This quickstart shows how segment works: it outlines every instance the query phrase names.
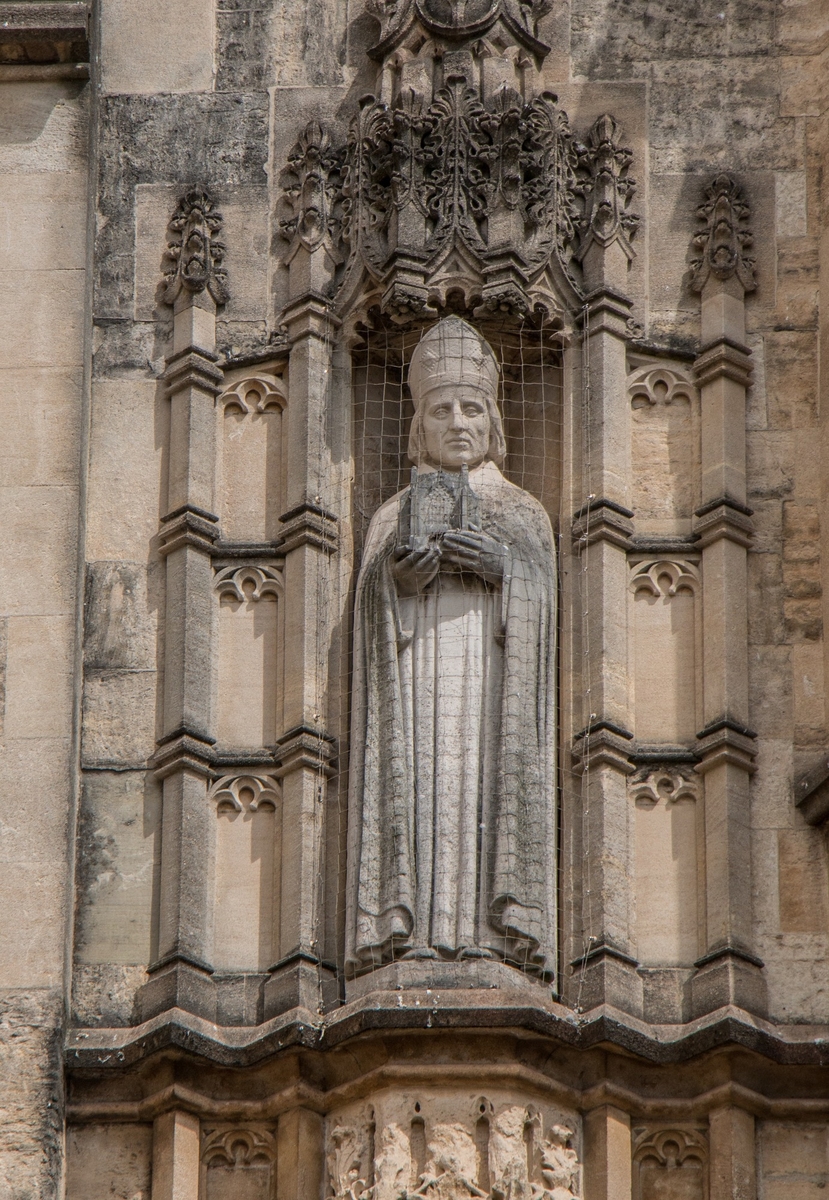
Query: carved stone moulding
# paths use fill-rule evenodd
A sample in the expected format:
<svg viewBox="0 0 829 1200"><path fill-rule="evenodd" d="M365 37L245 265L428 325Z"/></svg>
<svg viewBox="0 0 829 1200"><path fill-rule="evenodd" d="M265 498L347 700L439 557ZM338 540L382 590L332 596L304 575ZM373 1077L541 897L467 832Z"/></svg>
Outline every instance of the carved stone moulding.
<svg viewBox="0 0 829 1200"><path fill-rule="evenodd" d="M707 1200L709 1152L706 1129L694 1126L677 1126L655 1130L651 1128L635 1128L633 1134L634 1196L643 1200L651 1196L674 1196L689 1200Z"/></svg>
<svg viewBox="0 0 829 1200"><path fill-rule="evenodd" d="M261 564L245 564L221 567L217 572L214 579L214 588L220 596L229 595L239 602L250 600L256 601L269 594L280 597L283 591L283 578L281 570L274 566Z"/></svg>
<svg viewBox="0 0 829 1200"><path fill-rule="evenodd" d="M664 406L669 407L674 405L693 404L698 400L698 389L688 375L682 373L674 367L661 364L637 369L628 376L628 392L632 409L645 412Z"/></svg>
<svg viewBox="0 0 829 1200"><path fill-rule="evenodd" d="M287 399L283 390L276 379L266 374L252 374L231 383L217 399L217 404L224 409L236 409L243 414L262 413L273 410L282 411L286 407Z"/></svg>
<svg viewBox="0 0 829 1200"><path fill-rule="evenodd" d="M326 1120L327 1195L334 1200L428 1200L464 1200L520 1196L532 1200L575 1200L581 1195L581 1132L579 1116L534 1103L516 1095L433 1088L379 1093L366 1102L332 1113Z"/></svg>
<svg viewBox="0 0 829 1200"><path fill-rule="evenodd" d="M341 314L365 305L366 289L375 294L383 311L403 323L446 306L453 291L463 294L466 308L477 315L542 313L557 321L582 306L581 261L594 243L603 248L618 240L629 259L638 219L629 208L636 184L629 172L633 152L622 144L622 128L609 113L597 119L582 145L574 136L555 93L525 87L518 47L501 47L467 37L461 48L424 40L417 50L399 51L385 66L394 81L362 99L343 147L317 122L310 122L290 152L281 180L280 230L290 245L284 260L290 267L300 249L326 259L329 292ZM418 6L409 5L411 20L420 20ZM502 17L509 4L489 5Z"/></svg>
<svg viewBox="0 0 829 1200"><path fill-rule="evenodd" d="M660 560L646 560L636 564L629 588L635 593L644 589L657 598L662 596L673 597L679 591L685 589L696 593L700 584L699 568L691 562L686 560L658 559Z"/></svg>
<svg viewBox="0 0 829 1200"><path fill-rule="evenodd" d="M231 809L237 812L255 812L262 808L278 808L281 796L281 785L275 774L255 773L232 775L221 775L209 788L208 799L216 805L217 810Z"/></svg>
<svg viewBox="0 0 829 1200"><path fill-rule="evenodd" d="M578 146L579 181L576 189L583 195L585 207L581 222L582 236L577 253L578 261L582 260L594 242L605 248L617 240L629 261L635 256L631 243L639 224L639 216L629 210L629 203L636 190L636 181L630 173L633 157L632 150L622 145L622 128L610 114L603 114L594 123L589 132L585 145Z"/></svg>
<svg viewBox="0 0 829 1200"><path fill-rule="evenodd" d="M276 1135L272 1129L248 1127L240 1128L208 1127L202 1130L200 1195L208 1196L217 1194L211 1186L213 1176L219 1176L218 1188L221 1195L227 1195L230 1191L241 1196L272 1196L275 1180L276 1156Z"/></svg>
<svg viewBox="0 0 829 1200"><path fill-rule="evenodd" d="M692 764L673 762L666 762L662 764L648 762L638 768L628 781L628 790L632 800L639 806L652 807L662 801L669 805L684 800L698 801L700 797L700 777L694 773Z"/></svg>

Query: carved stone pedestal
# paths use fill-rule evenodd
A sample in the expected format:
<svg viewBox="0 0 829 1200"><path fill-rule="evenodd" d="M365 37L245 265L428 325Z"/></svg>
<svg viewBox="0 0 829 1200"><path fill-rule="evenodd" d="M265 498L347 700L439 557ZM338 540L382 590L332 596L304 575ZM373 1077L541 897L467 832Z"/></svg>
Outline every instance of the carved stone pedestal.
<svg viewBox="0 0 829 1200"><path fill-rule="evenodd" d="M608 1005L634 1015L641 1015L643 1004L643 988L642 979L637 970L638 964L635 959L610 944L597 945L582 959L573 964L576 979L574 993L579 1011L587 1012L601 1005Z"/></svg>
<svg viewBox="0 0 829 1200"><path fill-rule="evenodd" d="M178 1008L211 1021L217 1021L217 1003L216 988L209 969L199 967L179 959L154 970L148 982L140 990L137 997L138 1020L143 1022L172 1008Z"/></svg>
<svg viewBox="0 0 829 1200"><path fill-rule="evenodd" d="M264 988L263 1000L265 1021L298 1006L316 1014L328 1011L337 1005L339 990L335 969L308 956L297 954L274 966Z"/></svg>
<svg viewBox="0 0 829 1200"><path fill-rule="evenodd" d="M551 994L549 986L505 963L486 959L473 959L457 962L449 962L436 959L420 959L390 963L346 982L346 1002L356 1000L375 992L416 989L457 989L461 990L484 989L495 989L524 992L534 1005L544 1004Z"/></svg>
<svg viewBox="0 0 829 1200"><path fill-rule="evenodd" d="M767 1008L767 985L762 973L763 962L746 951L724 948L711 951L697 962L697 971L691 982L691 1017L694 1018L728 1005L739 1007L754 1013L763 1014Z"/></svg>

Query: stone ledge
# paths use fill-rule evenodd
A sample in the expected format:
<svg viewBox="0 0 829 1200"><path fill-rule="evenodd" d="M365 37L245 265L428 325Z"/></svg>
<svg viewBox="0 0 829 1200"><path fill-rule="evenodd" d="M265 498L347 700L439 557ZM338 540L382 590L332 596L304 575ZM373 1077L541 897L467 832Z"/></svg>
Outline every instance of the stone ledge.
<svg viewBox="0 0 829 1200"><path fill-rule="evenodd" d="M551 999L546 1003L532 1002L521 989L506 995L502 989L469 989L469 995L455 994L439 999L423 990L370 993L321 1018L307 1009L295 1008L256 1027L222 1027L174 1008L135 1027L75 1029L69 1032L64 1052L68 1071L120 1072L154 1055L168 1051L183 1052L216 1065L236 1068L251 1067L289 1049L322 1050L339 1046L353 1038L372 1032L415 1032L424 1029L466 1031L514 1030L544 1036L569 1049L616 1048L653 1064L680 1064L719 1048L732 1047L753 1051L781 1065L827 1065L829 1061L829 1026L780 1026L733 1006L724 1007L681 1025L653 1025L606 1005L580 1015Z"/></svg>
<svg viewBox="0 0 829 1200"><path fill-rule="evenodd" d="M794 791L795 804L808 824L812 826L819 826L829 819L829 756L825 755L819 765L795 780Z"/></svg>
<svg viewBox="0 0 829 1200"><path fill-rule="evenodd" d="M89 63L89 8L86 3L66 2L39 3L30 1L23 3L0 3L0 65L37 66L51 64Z"/></svg>

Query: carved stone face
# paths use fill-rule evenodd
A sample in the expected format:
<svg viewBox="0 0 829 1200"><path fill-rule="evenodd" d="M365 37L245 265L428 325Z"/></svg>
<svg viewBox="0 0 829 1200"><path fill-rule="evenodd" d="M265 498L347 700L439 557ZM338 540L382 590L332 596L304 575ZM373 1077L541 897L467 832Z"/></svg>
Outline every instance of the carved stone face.
<svg viewBox="0 0 829 1200"><path fill-rule="evenodd" d="M423 400L422 426L427 460L433 466L458 471L464 465L472 469L481 464L487 456L490 437L490 419L485 397L479 389L461 384L451 384L433 388Z"/></svg>

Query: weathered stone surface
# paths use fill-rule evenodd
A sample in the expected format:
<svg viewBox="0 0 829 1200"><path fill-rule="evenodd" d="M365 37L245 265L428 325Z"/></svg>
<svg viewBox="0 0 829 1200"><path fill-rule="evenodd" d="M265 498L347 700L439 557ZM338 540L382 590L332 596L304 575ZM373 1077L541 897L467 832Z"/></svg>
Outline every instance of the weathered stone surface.
<svg viewBox="0 0 829 1200"><path fill-rule="evenodd" d="M114 0L101 14L102 86L107 93L189 93L210 90L214 77L214 6L212 0L188 0L174 7L158 4L156 0Z"/></svg>
<svg viewBox="0 0 829 1200"><path fill-rule="evenodd" d="M11 1199L45 1198L57 1195L62 1173L63 1137L61 1042L61 998L59 992L45 989L4 989L0 990L0 1190Z"/></svg>
<svg viewBox="0 0 829 1200"><path fill-rule="evenodd" d="M76 955L81 964L145 965L153 959L153 917L157 901L161 824L160 785L140 772L95 772L85 777L78 851L78 917Z"/></svg>
<svg viewBox="0 0 829 1200"><path fill-rule="evenodd" d="M821 0L505 4L344 0L105 0L88 28L97 96L84 84L85 6L39 2L0 6L0 266L4 267L0 472L0 1193L4 1199L89 1200L210 1200L271 1193L277 1149L279 1200L397 1194L460 1200L533 1190L533 1200L643 1200L678 1183L713 1200L818 1195L829 1171L824 1113L829 934L826 840L794 804L798 779L827 759L824 626L826 558L826 199L829 23ZM368 971L342 1003L353 591L365 532L377 506L408 484L409 357L436 310L405 307L425 237L441 219L460 242L423 282L428 301L481 325L505 365L506 476L543 503L561 538L561 861L545 846L561 897L564 958L559 1000L539 982L511 990L490 962L467 972L395 963L395 986ZM569 278L523 281L553 306L519 320L506 281L541 225L523 203L534 179L574 201ZM221 288L169 287L169 222L185 193L205 188L222 216ZM557 165L510 132L514 106L525 123L546 90L568 116ZM283 239L286 160L309 123L319 123L294 193L295 244ZM768 989L767 1016L721 1008L684 1023L706 987L711 1009L732 998L741 979ZM250 370L270 381L229 413L220 436L215 394ZM407 145L434 157L413 209L388 208L405 190ZM227 638L215 582L239 572L245 621ZM381 230L402 246L393 305L370 248ZM345 148L357 113L393 113L390 125ZM462 136L432 103L457 111L460 76L474 84ZM65 1010L71 1017L66 1092L58 1068ZM710 928L738 931L738 947L710 946ZM482 20L441 43L440 22ZM261 578L273 585L263 604L243 590ZM468 256L476 235L486 246L486 272ZM63 1164L63 1095L72 1113ZM529 723L533 707L522 690L514 704ZM313 160L327 135L335 162ZM198 237L180 257L199 268ZM382 25L400 43L376 50ZM700 354L702 337L731 339Z"/></svg>
<svg viewBox="0 0 829 1200"><path fill-rule="evenodd" d="M152 1124L140 1125L92 1125L72 1130L67 1140L66 1187L68 1196L83 1195L90 1200L107 1200L111 1197L127 1200L146 1200L150 1197L152 1156Z"/></svg>

